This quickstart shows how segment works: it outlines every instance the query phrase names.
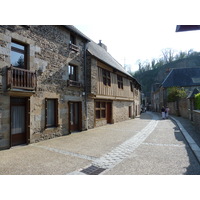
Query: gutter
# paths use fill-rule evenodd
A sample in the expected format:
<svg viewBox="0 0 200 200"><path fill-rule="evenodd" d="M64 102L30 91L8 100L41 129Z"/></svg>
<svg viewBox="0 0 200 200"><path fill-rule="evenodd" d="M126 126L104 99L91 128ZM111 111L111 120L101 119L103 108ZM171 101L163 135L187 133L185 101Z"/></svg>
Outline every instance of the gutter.
<svg viewBox="0 0 200 200"><path fill-rule="evenodd" d="M86 120L85 127L87 131L88 129L88 114L87 99L87 83L86 85L87 81L86 83L87 77L86 78L87 74L87 64L86 59L87 45L89 43L84 43L84 88L85 102L85 112Z"/></svg>

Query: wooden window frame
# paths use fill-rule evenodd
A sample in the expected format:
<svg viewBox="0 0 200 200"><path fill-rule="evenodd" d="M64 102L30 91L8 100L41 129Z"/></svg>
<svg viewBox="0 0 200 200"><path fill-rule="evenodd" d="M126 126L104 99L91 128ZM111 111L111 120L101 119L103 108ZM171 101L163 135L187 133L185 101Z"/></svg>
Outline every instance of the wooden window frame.
<svg viewBox="0 0 200 200"><path fill-rule="evenodd" d="M102 72L103 84L107 86L111 86L111 80L110 71L103 69L102 68Z"/></svg>
<svg viewBox="0 0 200 200"><path fill-rule="evenodd" d="M118 87L119 89L123 89L123 77L119 75L117 75Z"/></svg>
<svg viewBox="0 0 200 200"><path fill-rule="evenodd" d="M58 126L58 99L56 98L45 98L45 128L59 127ZM47 116L48 118L47 113L47 101L49 100L53 100L54 102L54 123L49 125L47 123Z"/></svg>
<svg viewBox="0 0 200 200"><path fill-rule="evenodd" d="M28 46L25 44L21 42L19 42L15 40L12 39L11 42L12 43L14 43L18 45L20 45L24 47L24 50L20 49L16 48L18 47L13 47L11 43L11 47L11 53L12 51L15 52L20 53L24 55L24 68L22 69L28 69L28 64L27 66L28 62L27 64L28 49ZM16 67L18 66L14 66L12 67Z"/></svg>
<svg viewBox="0 0 200 200"><path fill-rule="evenodd" d="M96 101L95 104L95 116L96 120L102 120L106 119L106 104L107 106L106 102L102 101ZM97 117L97 112L99 112L99 117ZM99 105L97 108L97 104L99 104Z"/></svg>

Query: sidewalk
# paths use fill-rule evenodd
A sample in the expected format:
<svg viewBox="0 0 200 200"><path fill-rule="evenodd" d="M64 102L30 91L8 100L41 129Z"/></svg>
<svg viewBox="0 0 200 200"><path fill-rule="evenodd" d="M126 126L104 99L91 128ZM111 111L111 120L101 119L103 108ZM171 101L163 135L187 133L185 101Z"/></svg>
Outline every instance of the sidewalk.
<svg viewBox="0 0 200 200"><path fill-rule="evenodd" d="M200 135L196 130L194 126L190 120L185 118L172 115L171 114L170 119L171 119L176 122L176 123L180 129L188 143L190 147L193 151L199 162L200 162Z"/></svg>

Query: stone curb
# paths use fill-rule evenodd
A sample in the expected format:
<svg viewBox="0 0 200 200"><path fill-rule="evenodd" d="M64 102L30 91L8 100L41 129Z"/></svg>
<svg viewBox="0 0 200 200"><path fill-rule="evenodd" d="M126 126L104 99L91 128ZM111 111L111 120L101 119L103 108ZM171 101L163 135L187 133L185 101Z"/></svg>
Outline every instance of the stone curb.
<svg viewBox="0 0 200 200"><path fill-rule="evenodd" d="M200 164L200 149L199 147L193 139L185 129L181 123L176 119L174 117L170 116L170 118L174 121L175 121L179 128L182 133L187 141L190 147L194 153L196 157Z"/></svg>

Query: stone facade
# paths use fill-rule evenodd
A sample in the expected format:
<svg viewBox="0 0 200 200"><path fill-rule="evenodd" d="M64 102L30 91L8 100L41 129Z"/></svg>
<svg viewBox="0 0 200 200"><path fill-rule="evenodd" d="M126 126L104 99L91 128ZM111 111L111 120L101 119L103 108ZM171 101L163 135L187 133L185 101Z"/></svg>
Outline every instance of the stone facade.
<svg viewBox="0 0 200 200"><path fill-rule="evenodd" d="M198 110L194 110L193 113L193 119L196 130L200 133L200 111Z"/></svg>
<svg viewBox="0 0 200 200"><path fill-rule="evenodd" d="M16 91L11 93L6 89L6 73L7 67L11 65L10 56L11 58L11 41L17 41L24 44L28 47L27 60L27 69L31 71L36 71L37 77L37 90L27 97L30 99L30 139L26 143L31 143L46 139L55 137L57 136L69 134L69 102L81 102L82 109L81 114L82 126L80 130L86 130L86 118L84 88L84 65L85 47L87 40L79 35L73 32L76 38L76 46L78 47L78 51L73 51L70 47L70 38L71 30L63 26L31 26L27 27L23 26L1 26L0 29L0 110L1 114L0 123L0 140L6 141L5 147L9 147L10 141L10 98L15 96L19 97L26 96L26 92L21 91L20 93ZM45 98L54 98L58 100L58 127L50 128L45 128ZM69 77L68 64L76 66L77 70L77 79L81 87L69 87L68 82Z"/></svg>
<svg viewBox="0 0 200 200"><path fill-rule="evenodd" d="M140 114L140 87L137 81L125 72L118 70L118 73L108 64L104 62L98 62L100 61L88 53L86 57L86 47L89 39L72 26L39 26L35 25L27 26L13 25L15 26L0 26L0 149L8 148L17 144L13 143L14 139L12 131L12 121L14 117L12 109L22 107L24 108L24 121L25 119L24 131L26 135L24 143L32 143L68 134L75 130L79 131L104 125L108 123L114 123L126 120L134 117ZM99 64L106 68L108 67L112 72L112 86L109 90L117 95L106 94L108 95L103 95L99 93ZM14 50L13 44L21 44L25 47L24 60L26 66L22 68L10 65L13 57L13 52L21 52L21 50ZM53 100L54 104L54 116L55 126L47 127L47 100ZM97 102L106 102L104 113L105 117L97 121L95 107ZM123 77L124 89L117 89L117 73ZM71 79L72 71L75 71L76 81ZM33 87L25 85L26 81L35 86ZM132 91L130 88L130 83L134 83ZM23 105L19 103L24 101ZM69 67L73 66L73 70ZM75 125L75 121L79 123ZM16 131L19 128L15 127Z"/></svg>

